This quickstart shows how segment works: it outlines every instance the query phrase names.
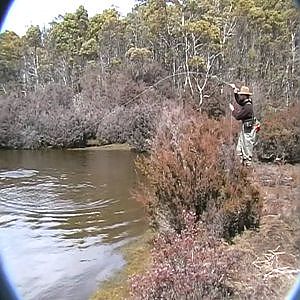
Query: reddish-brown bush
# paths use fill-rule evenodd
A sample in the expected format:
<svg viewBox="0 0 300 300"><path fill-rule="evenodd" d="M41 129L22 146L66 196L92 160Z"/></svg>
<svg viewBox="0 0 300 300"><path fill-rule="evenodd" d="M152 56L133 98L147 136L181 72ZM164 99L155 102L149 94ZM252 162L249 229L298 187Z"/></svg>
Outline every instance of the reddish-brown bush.
<svg viewBox="0 0 300 300"><path fill-rule="evenodd" d="M258 192L247 179L247 174L237 162L233 144L231 140L231 134L230 122L224 120L218 121L210 119L206 116L179 108L175 108L171 111L165 112L151 151L150 156L144 157L138 162L138 167L146 177L147 185L140 188L136 195L137 200L141 201L146 205L152 227L159 228L181 230L185 225L180 213L184 210L195 211L198 219L202 219L214 233L229 238L247 228L258 225L261 208L261 204Z"/></svg>
<svg viewBox="0 0 300 300"><path fill-rule="evenodd" d="M227 250L221 242L214 237L210 236L203 228L196 225L196 215L192 213L183 213L183 218L188 227L179 234L175 233L160 233L154 242L154 246L152 252L152 264L145 274L134 276L131 280L131 295L133 299L166 299L222 299L231 295L233 291L227 286L228 276L235 266L239 255L238 253Z"/></svg>
<svg viewBox="0 0 300 300"><path fill-rule="evenodd" d="M257 147L257 154L259 159L263 161L273 161L277 159L288 161L296 162L300 160L300 121L299 117L300 113L300 105L299 103L281 111L268 111L262 120L262 130L260 131L259 140Z"/></svg>

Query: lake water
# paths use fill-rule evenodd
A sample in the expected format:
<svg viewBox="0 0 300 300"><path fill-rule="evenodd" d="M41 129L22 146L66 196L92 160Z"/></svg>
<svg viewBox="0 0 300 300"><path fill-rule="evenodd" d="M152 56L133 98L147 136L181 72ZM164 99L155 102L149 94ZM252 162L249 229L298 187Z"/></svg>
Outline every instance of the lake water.
<svg viewBox="0 0 300 300"><path fill-rule="evenodd" d="M21 295L25 300L40 299L84 300L89 298L97 288L101 282L123 267L125 263L120 251L120 247L144 233L146 227L143 208L131 198L131 191L135 186L137 178L134 168L135 154L129 151L69 151L0 151L0 252Z"/></svg>

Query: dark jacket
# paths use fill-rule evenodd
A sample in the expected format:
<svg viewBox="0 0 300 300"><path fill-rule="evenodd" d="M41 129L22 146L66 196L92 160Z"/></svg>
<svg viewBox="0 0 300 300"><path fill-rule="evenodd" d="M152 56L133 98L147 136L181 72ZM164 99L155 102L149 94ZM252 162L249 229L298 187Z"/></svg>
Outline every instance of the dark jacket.
<svg viewBox="0 0 300 300"><path fill-rule="evenodd" d="M253 119L254 115L253 108L252 100L251 99L247 99L244 103L241 104L239 100L239 96L236 92L235 95L235 99L239 106L237 108L235 104L235 108L232 114L236 119L237 120L245 121Z"/></svg>

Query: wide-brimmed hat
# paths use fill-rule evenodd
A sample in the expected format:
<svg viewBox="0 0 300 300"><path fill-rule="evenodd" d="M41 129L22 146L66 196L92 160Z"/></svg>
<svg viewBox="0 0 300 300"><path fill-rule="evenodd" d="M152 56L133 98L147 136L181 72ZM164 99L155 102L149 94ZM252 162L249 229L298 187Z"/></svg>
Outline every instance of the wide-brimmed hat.
<svg viewBox="0 0 300 300"><path fill-rule="evenodd" d="M250 91L249 87L245 86L242 86L239 92L238 93L238 94L243 95L252 95L252 93Z"/></svg>

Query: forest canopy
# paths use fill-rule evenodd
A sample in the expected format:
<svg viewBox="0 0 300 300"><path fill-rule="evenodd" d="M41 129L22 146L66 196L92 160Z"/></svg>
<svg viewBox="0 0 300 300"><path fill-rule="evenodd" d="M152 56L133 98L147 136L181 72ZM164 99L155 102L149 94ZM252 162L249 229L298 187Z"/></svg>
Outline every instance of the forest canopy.
<svg viewBox="0 0 300 300"><path fill-rule="evenodd" d="M56 18L47 29L42 29L38 26L30 26L25 35L21 37L9 30L0 34L0 81L2 92L6 92L17 87L23 91L30 91L51 82L60 83L76 88L81 75L88 66L95 65L100 66L104 72L115 68L124 69L130 65L135 67L137 73L141 73L146 63L155 62L170 74L181 72L198 72L204 74L197 76L191 74L178 78L174 77L174 88L185 88L197 98L205 93L206 83L206 74L217 75L227 81L238 80L256 87L266 96L278 98L284 95L289 102L299 95L299 84L297 76L299 71L299 57L297 57L297 49L299 42L297 31L299 23L298 14L291 1L233 0L218 1L212 0L199 1L189 0L182 1L148 0L138 2L130 14L123 18L115 8L108 9L90 18L86 9L82 5L75 11Z"/></svg>

